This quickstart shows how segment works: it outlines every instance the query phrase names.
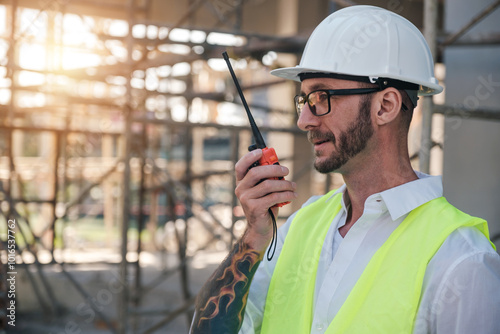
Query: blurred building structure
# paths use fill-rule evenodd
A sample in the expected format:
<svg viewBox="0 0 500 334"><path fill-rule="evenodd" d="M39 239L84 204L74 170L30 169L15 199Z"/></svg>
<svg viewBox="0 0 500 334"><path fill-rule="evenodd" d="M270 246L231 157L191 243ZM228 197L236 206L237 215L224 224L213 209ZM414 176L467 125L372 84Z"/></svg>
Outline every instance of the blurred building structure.
<svg viewBox="0 0 500 334"><path fill-rule="evenodd" d="M500 222L500 146L500 123L498 117L500 102L500 46L498 42L500 35L500 1L479 1L472 3L464 1L450 1L446 3L445 18L445 28L450 34L443 47L443 57L447 68L446 83L446 105L439 107L447 114L447 108L457 110L446 118L444 129L444 153L443 176L445 195L451 203L471 214L485 218L489 223L490 231L499 248ZM454 39L451 32L459 32L464 31Z"/></svg>
<svg viewBox="0 0 500 334"><path fill-rule="evenodd" d="M274 147L301 190L299 199L279 213L281 222L311 196L342 184L338 175L321 176L312 169L312 150L304 135L296 128L293 101L298 85L269 76L269 69L296 65L311 30L331 11L354 4L372 4L400 13L422 29L434 51L437 77L446 84L445 95L421 101L410 132L410 151L415 168L438 175L443 172L443 148L445 189L453 204L464 204L473 214L488 218L495 238L500 231L498 212L500 176L495 165L500 159L497 143L500 114L498 107L499 57L487 54L492 50L498 53L498 1L483 0L472 5L465 1L460 6L460 20L455 20L459 8L451 1L423 0L404 1L294 0L113 0L102 2L91 0L12 0L0 2L0 206L2 215L0 229L5 247L6 223L11 218L17 222L17 261L34 304L24 303L18 311L40 309L47 319L70 313L64 326L78 326L97 321L108 333L150 333L167 330L173 321L181 318L187 329L197 288L190 283L200 277L192 277L192 266L205 252L227 250L244 229L245 219L234 195L233 165L252 142L247 120L221 54L227 50L251 108L269 146ZM456 100L476 92L479 78L493 83L479 92L484 98L465 114ZM78 268L103 267L99 288L87 289ZM172 299L160 300L162 283L175 277L177 288ZM488 26L481 38L465 39L471 19L478 32L484 19ZM146 266L149 254L160 259L161 265L155 273ZM61 297L61 285L73 292L67 294L83 302L69 302ZM461 75L475 77L471 86L462 85ZM466 163L472 161L484 167L479 174ZM483 134L480 151L473 143ZM485 56L483 63L476 60L476 51ZM488 188L487 201L482 199L484 187ZM454 131L457 118L462 130ZM476 188L463 180L475 180ZM471 54L463 57L463 47Z"/></svg>

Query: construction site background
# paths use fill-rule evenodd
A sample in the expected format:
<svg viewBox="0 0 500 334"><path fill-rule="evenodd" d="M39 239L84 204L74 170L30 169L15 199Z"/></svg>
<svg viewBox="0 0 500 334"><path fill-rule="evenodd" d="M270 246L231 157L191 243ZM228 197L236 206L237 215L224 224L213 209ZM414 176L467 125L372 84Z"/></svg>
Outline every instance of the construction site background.
<svg viewBox="0 0 500 334"><path fill-rule="evenodd" d="M279 225L312 195L321 194L342 184L340 175L321 175L312 168L313 153L305 135L297 129L293 100L299 85L270 76L270 69L297 65L308 37L316 25L332 11L359 3L384 7L406 17L422 30L434 54L436 75L446 92L432 98L421 98L410 128L409 149L414 169L435 175L443 174L446 197L464 211L488 219L492 240L500 247L500 148L500 93L500 1L379 0L375 1L325 0L117 0L102 2L91 0L0 0L0 263L0 331L26 333L187 333L197 292L245 228L245 218L234 193L234 165L253 142L246 115L221 53L227 51L255 118L269 147L275 147L281 162L292 170L288 178L298 183L299 198L279 211Z"/></svg>

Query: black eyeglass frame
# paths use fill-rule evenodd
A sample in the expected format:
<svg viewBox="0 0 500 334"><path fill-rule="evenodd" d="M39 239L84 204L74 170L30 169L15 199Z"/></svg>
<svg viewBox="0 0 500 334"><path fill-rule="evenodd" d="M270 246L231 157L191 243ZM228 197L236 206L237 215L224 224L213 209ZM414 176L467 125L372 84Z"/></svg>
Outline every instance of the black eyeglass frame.
<svg viewBox="0 0 500 334"><path fill-rule="evenodd" d="M343 89L331 90L325 89L321 89L315 90L311 92L306 95L302 94L294 96L294 99L297 115L299 117L306 102L309 107L312 114L316 116L323 116L329 114L331 111L331 104L330 100L331 96L335 96L358 95L367 94L377 92L382 90L378 87L372 88L363 88ZM317 92L324 92L327 94L328 108L327 112L320 114L316 114L316 108L312 108L315 106L311 106L309 102L309 96ZM302 106L300 106L299 98L304 98L304 101L302 102Z"/></svg>

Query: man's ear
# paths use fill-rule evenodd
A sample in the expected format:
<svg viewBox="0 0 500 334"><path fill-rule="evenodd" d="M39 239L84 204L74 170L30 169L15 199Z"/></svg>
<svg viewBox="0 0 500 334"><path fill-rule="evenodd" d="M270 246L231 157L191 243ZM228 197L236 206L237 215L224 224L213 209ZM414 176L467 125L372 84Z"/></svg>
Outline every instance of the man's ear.
<svg viewBox="0 0 500 334"><path fill-rule="evenodd" d="M377 104L378 110L376 114L376 123L379 125L384 125L390 123L395 120L401 111L402 101L402 97L400 92L396 88L390 87L385 89L377 94Z"/></svg>

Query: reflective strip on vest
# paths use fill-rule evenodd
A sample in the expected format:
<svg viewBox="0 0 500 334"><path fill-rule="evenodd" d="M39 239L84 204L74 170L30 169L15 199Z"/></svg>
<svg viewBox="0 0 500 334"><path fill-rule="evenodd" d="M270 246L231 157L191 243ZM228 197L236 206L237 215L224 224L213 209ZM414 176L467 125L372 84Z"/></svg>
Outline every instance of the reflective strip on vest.
<svg viewBox="0 0 500 334"><path fill-rule="evenodd" d="M328 327L326 333L345 333L362 334L384 333L407 334L412 333L419 304L423 280L427 265L449 234L460 226L475 226L489 239L487 223L481 219L469 216L449 204L443 196L424 204L413 210L393 232L387 240L373 256L337 314ZM332 198L332 191L299 211L292 222L271 280L267 296L261 333L274 333L299 334L310 333L313 316L313 303L317 268L323 243L331 223L340 210L342 194L337 194Z"/></svg>

